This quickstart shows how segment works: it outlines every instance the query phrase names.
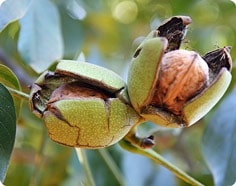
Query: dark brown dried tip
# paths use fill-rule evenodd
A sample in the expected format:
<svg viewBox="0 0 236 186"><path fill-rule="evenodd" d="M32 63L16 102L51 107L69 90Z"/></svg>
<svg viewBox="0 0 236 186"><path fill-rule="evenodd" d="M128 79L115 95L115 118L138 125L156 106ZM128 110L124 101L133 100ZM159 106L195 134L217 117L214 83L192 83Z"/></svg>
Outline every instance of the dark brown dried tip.
<svg viewBox="0 0 236 186"><path fill-rule="evenodd" d="M217 49L206 54L202 57L207 63L209 67L213 73L213 74L217 75L223 67L227 68L230 72L232 69L232 60L230 55L230 51L231 47L229 46L225 46L225 47Z"/></svg>
<svg viewBox="0 0 236 186"><path fill-rule="evenodd" d="M192 22L191 18L188 16L175 16L168 19L161 25L157 28L159 38L160 37L166 37L168 40L168 46L166 50L166 52L168 52L174 50L179 49L180 46L183 39L184 39L186 32L186 26Z"/></svg>
<svg viewBox="0 0 236 186"><path fill-rule="evenodd" d="M142 139L141 146L141 148L146 149L151 148L155 145L154 136L152 135L148 137Z"/></svg>

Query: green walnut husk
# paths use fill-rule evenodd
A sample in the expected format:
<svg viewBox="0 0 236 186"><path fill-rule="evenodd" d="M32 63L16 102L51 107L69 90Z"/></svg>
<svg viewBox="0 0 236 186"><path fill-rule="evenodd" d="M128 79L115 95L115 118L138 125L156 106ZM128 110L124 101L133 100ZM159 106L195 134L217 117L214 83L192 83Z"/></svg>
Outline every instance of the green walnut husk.
<svg viewBox="0 0 236 186"><path fill-rule="evenodd" d="M115 73L106 69L88 63L65 60L61 60L57 66L55 72L45 72L39 77L31 87L30 100L30 107L32 112L37 116L42 118L48 130L49 137L53 140L57 142L68 146L93 149L96 148L101 148L109 146L115 143L124 137L128 133L132 126L136 124L140 119L140 117L130 105L125 84L123 80Z"/></svg>

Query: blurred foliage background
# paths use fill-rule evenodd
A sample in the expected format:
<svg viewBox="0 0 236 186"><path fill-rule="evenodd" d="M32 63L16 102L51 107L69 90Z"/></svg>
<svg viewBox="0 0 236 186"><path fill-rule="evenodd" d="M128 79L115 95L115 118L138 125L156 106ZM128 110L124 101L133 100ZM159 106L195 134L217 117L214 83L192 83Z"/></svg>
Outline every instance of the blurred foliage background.
<svg viewBox="0 0 236 186"><path fill-rule="evenodd" d="M228 45L233 47L231 53L234 62L236 55L236 6L232 1L226 0L107 0L98 1L94 0L89 1L81 0L44 0L40 1L34 0L18 0L26 5L26 13L4 28L0 33L0 62L12 69L19 78L23 91L29 93L29 86L37 77L39 73L49 67L53 68L53 63L58 59L77 59L80 53L84 54L86 61L111 69L126 79L129 62L135 49L140 42L151 30L156 28L163 20L175 15L189 15L194 22L188 27L188 32L181 48L197 51L202 55L214 49ZM58 185L86 185L86 179L81 166L76 156L74 149L57 144L48 139L46 130L41 120L37 119L29 110L28 103L24 102L17 125L16 141L7 176L4 183L9 186L14 185L41 185L45 186ZM140 127L140 134L155 133L157 143L155 150L179 167L206 185L212 185L216 175L209 168L206 163L211 155L205 155L205 162L202 152L202 137L208 123L216 123L220 121L221 114L236 115L232 93L235 85L235 68L233 68L233 79L231 86L225 97L230 100L225 105L223 99L219 105L227 112L214 114L216 108L203 119L193 126L185 129L165 129L149 123L144 127ZM124 151L118 144L106 149L119 167L126 183L132 186L153 185L188 185L176 178L172 173L145 157ZM95 150L86 150L96 185L120 185L106 164L99 151ZM226 131L233 135L231 141L236 131L235 127ZM236 142L230 144L229 148L236 147ZM236 163L235 156L229 164ZM225 144L221 145L216 153L220 151ZM229 120L233 126L236 120ZM235 179L235 172L229 175ZM34 29L34 34L30 33L30 29ZM50 14L52 19L47 19ZM205 136L204 140L209 141ZM228 134L222 134L223 137ZM36 53L31 50L33 48Z"/></svg>

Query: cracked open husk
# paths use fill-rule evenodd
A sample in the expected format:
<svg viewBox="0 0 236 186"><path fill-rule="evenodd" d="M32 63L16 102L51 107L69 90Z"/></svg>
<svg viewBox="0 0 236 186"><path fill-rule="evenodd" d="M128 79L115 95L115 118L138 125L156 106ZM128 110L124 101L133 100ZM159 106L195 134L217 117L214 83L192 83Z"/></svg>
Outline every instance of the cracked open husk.
<svg viewBox="0 0 236 186"><path fill-rule="evenodd" d="M41 75L31 87L30 102L30 107L32 112L39 117L42 117L48 130L49 136L51 139L59 143L69 146L94 149L95 148L103 148L112 145L124 137L135 124L139 121L140 117L129 104L127 95L126 86L122 79L113 72L103 68L88 63L82 62L63 60L58 64L55 72L46 72Z"/></svg>
<svg viewBox="0 0 236 186"><path fill-rule="evenodd" d="M229 53L231 48L229 46L212 51L201 57L197 52L178 49L185 35L187 25L191 23L191 18L184 16L177 16L169 19L154 31L152 31L136 50L130 66L128 77L128 91L131 102L136 111L147 120L166 127L180 127L189 126L195 123L209 112L224 94L230 84L231 76L232 61Z"/></svg>

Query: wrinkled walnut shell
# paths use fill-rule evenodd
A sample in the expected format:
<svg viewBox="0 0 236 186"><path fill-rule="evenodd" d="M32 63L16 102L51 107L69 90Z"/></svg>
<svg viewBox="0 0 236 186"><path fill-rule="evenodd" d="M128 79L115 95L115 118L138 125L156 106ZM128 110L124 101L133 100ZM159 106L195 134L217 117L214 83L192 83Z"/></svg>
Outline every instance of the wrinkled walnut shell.
<svg viewBox="0 0 236 186"><path fill-rule="evenodd" d="M196 52L184 50L177 50L166 53L163 57L155 94L151 103L152 105L156 106L161 107L177 115L180 115L184 104L190 99L192 98L205 88L207 86L209 78L209 70L207 64Z"/></svg>

